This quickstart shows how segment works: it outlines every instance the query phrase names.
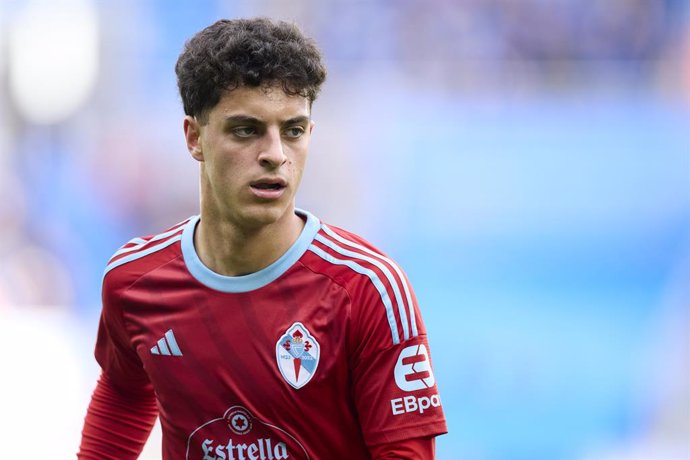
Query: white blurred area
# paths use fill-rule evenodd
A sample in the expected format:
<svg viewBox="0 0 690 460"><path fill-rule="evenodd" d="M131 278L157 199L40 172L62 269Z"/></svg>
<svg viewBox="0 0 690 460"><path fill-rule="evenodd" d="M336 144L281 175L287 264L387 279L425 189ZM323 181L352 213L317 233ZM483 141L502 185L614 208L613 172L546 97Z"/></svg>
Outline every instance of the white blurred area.
<svg viewBox="0 0 690 460"><path fill-rule="evenodd" d="M0 0L0 435L4 458L34 458L34 449L50 447L50 459L74 458L86 407L99 370L92 356L99 310L100 277L110 255L130 237L154 233L197 211L197 168L185 151L173 67L186 38L218 18L263 15L295 21L319 42L329 67L329 78L313 109L317 128L298 204L327 221L360 233L404 264L422 304L450 433L437 441L439 460L678 460L690 458L690 5L685 0L561 1L517 0L319 2L231 1L167 2L163 0ZM156 427L142 459L160 459L160 427Z"/></svg>
<svg viewBox="0 0 690 460"><path fill-rule="evenodd" d="M95 2L87 0L62 0L58 2L47 0L28 0L15 14L10 23L7 43L9 94L13 97L18 110L28 122L40 124L53 124L63 121L84 105L96 82L98 63L98 20Z"/></svg>
<svg viewBox="0 0 690 460"><path fill-rule="evenodd" d="M48 450L51 458L62 459L73 458L79 442L83 415L79 412L87 403L87 377L80 347L82 343L78 338L81 334L71 315L54 308L25 306L21 309L9 309L6 305L0 313L0 366L3 370L2 384L0 384L0 405L2 412L0 419L0 430L5 458L36 458L44 455L37 452ZM40 428L31 428L38 424Z"/></svg>
<svg viewBox="0 0 690 460"><path fill-rule="evenodd" d="M42 449L49 453L50 458L61 459L75 458L86 408L98 373L97 366L92 362L90 349L84 347L95 340L95 331L80 324L65 309L54 306L32 306L26 305L21 308L8 308L6 304L0 315L0 367L3 371L3 379L0 388L0 405L2 412L0 419L0 439L4 445L3 458L40 458ZM157 423L143 454L139 457L143 460L160 459L161 426ZM35 442L40 438L40 446Z"/></svg>

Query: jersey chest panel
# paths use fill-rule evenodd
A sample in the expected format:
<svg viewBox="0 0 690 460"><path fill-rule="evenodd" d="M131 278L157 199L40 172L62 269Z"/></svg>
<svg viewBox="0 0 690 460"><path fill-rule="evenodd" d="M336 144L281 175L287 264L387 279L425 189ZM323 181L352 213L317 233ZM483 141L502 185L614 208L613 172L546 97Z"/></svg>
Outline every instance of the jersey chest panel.
<svg viewBox="0 0 690 460"><path fill-rule="evenodd" d="M122 295L123 311L133 343L157 394L162 424L169 439L164 440L170 450L179 452L183 442L190 458L241 458L231 443L255 447L256 458L278 456L277 445L292 453L289 458L315 458L308 453L341 448L343 452L352 451L351 440L361 438L354 406L349 396L351 385L348 367L347 339L350 308L348 295L338 284L297 264L277 280L257 290L244 293L223 293L201 285L180 267L142 278ZM349 414L339 422L339 434L324 436L323 426L332 425L331 414ZM254 427L246 434L232 423ZM355 450L364 449L363 441ZM245 457L252 458L248 450Z"/></svg>

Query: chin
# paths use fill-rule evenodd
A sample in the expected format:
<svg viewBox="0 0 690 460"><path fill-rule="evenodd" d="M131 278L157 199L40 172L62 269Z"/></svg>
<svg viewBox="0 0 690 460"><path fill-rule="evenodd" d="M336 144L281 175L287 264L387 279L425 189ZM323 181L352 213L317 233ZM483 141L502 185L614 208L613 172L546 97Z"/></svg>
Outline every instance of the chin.
<svg viewBox="0 0 690 460"><path fill-rule="evenodd" d="M241 218L248 227L261 227L273 224L279 221L286 216L287 213L292 212L294 208L286 205L268 204L260 204L248 207L242 214Z"/></svg>

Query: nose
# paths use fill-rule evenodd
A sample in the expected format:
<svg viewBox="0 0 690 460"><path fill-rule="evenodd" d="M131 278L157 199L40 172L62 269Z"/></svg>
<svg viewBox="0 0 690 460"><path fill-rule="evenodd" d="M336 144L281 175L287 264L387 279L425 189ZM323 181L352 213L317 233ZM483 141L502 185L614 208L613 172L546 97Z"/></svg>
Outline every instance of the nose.
<svg viewBox="0 0 690 460"><path fill-rule="evenodd" d="M264 137L264 141L260 146L260 151L258 157L261 166L273 169L279 167L287 161L282 140L279 129L268 129Z"/></svg>

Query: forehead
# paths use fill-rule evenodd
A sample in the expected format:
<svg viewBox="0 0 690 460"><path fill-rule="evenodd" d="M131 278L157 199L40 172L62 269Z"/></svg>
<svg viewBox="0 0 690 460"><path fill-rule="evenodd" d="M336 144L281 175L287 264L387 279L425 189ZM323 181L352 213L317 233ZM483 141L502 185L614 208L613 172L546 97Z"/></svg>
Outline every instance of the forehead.
<svg viewBox="0 0 690 460"><path fill-rule="evenodd" d="M219 117L224 118L238 115L249 116L269 121L273 119L283 120L293 118L297 116L309 116L310 110L309 100L305 97L297 95L288 95L280 86L256 87L241 86L233 90L224 92L219 101L209 114L211 118Z"/></svg>

